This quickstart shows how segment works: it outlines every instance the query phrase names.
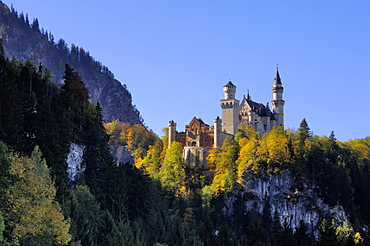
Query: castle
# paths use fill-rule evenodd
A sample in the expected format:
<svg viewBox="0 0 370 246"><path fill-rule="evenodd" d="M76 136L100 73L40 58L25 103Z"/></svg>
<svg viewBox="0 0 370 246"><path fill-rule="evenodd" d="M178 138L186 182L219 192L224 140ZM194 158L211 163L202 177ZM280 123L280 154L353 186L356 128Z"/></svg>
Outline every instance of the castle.
<svg viewBox="0 0 370 246"><path fill-rule="evenodd" d="M173 120L168 123L169 137L169 147L173 141L180 142L184 147L184 158L187 165L192 166L205 165L208 152L213 148L220 148L224 140L227 136L232 137L236 134L239 124L244 123L253 126L256 131L261 134L268 132L275 126L284 126L284 111L283 88L278 69L277 69L272 88L273 100L271 101L272 109L267 105L260 103L254 102L248 92L247 96L244 96L241 102L235 98L236 90L236 86L230 81L223 87L224 99L220 99L220 105L222 109L222 120L218 116L214 121L214 125L210 126L205 123L199 118L194 117L189 124L185 126L185 132L176 132L176 124Z"/></svg>

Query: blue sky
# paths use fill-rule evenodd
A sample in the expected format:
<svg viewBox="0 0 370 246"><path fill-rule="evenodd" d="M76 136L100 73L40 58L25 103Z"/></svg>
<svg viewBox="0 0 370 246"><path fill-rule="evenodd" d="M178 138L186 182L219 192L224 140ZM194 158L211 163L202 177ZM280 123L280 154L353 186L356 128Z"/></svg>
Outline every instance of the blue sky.
<svg viewBox="0 0 370 246"><path fill-rule="evenodd" d="M223 96L222 87L230 78L237 87L237 98L241 99L249 88L253 100L263 103L272 101L271 90L277 63L284 88L285 112L285 128L297 128L304 117L315 135L328 135L333 130L340 141L370 136L370 104L369 95L370 87L370 0L347 1L341 0L312 1L274 0L259 1L255 0L199 0L195 1L173 0L104 1L86 0L73 1L19 0L4 0L5 4L14 6L18 12L28 13L30 20L37 17L41 27L52 32L56 40L63 38L69 45L73 43L89 51L94 58L110 68L118 80L127 85L133 96L133 102L141 112L146 124L158 134L162 135L161 129L171 120L177 122L179 131L195 116L202 118L207 124L213 124L213 119L221 115L219 101Z"/></svg>

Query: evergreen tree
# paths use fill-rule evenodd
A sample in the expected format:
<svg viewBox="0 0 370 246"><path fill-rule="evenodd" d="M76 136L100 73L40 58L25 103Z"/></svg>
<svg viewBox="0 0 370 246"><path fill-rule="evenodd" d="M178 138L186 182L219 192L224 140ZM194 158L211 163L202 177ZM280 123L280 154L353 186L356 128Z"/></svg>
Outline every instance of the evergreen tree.
<svg viewBox="0 0 370 246"><path fill-rule="evenodd" d="M308 124L305 118L301 121L300 126L298 130L300 138L300 142L303 143L306 139L310 139L312 135L311 131L310 133L310 127L309 129Z"/></svg>
<svg viewBox="0 0 370 246"><path fill-rule="evenodd" d="M302 220L301 219L299 226L296 230L295 235L294 233L294 238L296 242L297 246L309 246L314 245L314 241L312 237L308 234L308 229L304 221Z"/></svg>
<svg viewBox="0 0 370 246"><path fill-rule="evenodd" d="M290 246L295 245L294 239L293 236L293 231L291 227L285 223L283 229L281 233L281 240L279 245L286 246Z"/></svg>
<svg viewBox="0 0 370 246"><path fill-rule="evenodd" d="M72 220L71 223L71 231L73 234L73 241L80 242L82 246L95 245L100 245L98 239L101 234L100 230L104 228L100 228L103 221L101 217L102 215L99 204L86 186L81 186L77 185L75 189L71 193L71 200L70 215Z"/></svg>
<svg viewBox="0 0 370 246"><path fill-rule="evenodd" d="M35 18L33 21L32 25L32 29L33 29L39 32L40 31L38 18Z"/></svg>
<svg viewBox="0 0 370 246"><path fill-rule="evenodd" d="M109 148L108 143L109 138L104 129L102 121L102 113L99 105L95 106L93 104L89 104L85 110L86 124L84 125L86 134L85 146L84 153L83 164L86 168L84 174L86 184L88 185L92 194L95 195L98 201L102 201L106 199L108 194L104 191L109 187L110 175L115 165L114 161Z"/></svg>
<svg viewBox="0 0 370 246"><path fill-rule="evenodd" d="M285 229L285 224L283 229L283 227L282 227L279 216L279 212L276 210L275 210L273 219L272 224L272 231L274 235L275 240L279 246L282 242L283 241L281 241L285 235L283 234Z"/></svg>
<svg viewBox="0 0 370 246"><path fill-rule="evenodd" d="M2 244L4 240L4 236L3 233L5 229L4 220L2 215L0 212L0 244Z"/></svg>
<svg viewBox="0 0 370 246"><path fill-rule="evenodd" d="M317 244L319 246L336 246L340 245L336 232L336 228L334 220L330 220L324 219L320 225L319 230L319 236Z"/></svg>
<svg viewBox="0 0 370 246"><path fill-rule="evenodd" d="M231 245L229 246L237 245L237 241L231 230L226 222L224 222L219 229L217 236L216 245L222 246L225 245Z"/></svg>

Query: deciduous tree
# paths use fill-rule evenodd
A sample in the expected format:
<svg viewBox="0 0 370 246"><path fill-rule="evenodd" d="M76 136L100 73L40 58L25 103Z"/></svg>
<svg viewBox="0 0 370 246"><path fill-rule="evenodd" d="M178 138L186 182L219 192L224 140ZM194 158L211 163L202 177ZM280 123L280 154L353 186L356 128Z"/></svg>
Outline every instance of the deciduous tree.
<svg viewBox="0 0 370 246"><path fill-rule="evenodd" d="M178 194L182 193L186 190L185 183L186 176L185 167L185 163L182 157L183 148L180 142L173 142L170 147L166 152L164 162L159 173L159 177L161 182L163 186L173 191Z"/></svg>
<svg viewBox="0 0 370 246"><path fill-rule="evenodd" d="M23 244L25 242L31 243L32 242L41 245L50 245L54 243L63 245L67 245L72 236L68 233L69 229L69 222L65 220L59 205L55 200L56 190L50 176L48 168L45 161L41 157L40 149L36 147L30 158L24 157L20 157L15 155L11 157L10 173L12 176L12 185L9 187L7 195L8 203L6 216L9 228L11 228L10 235L10 240L13 245Z"/></svg>
<svg viewBox="0 0 370 246"><path fill-rule="evenodd" d="M221 152L219 154L217 158L216 163L215 171L213 181L211 185L211 188L215 194L222 192L226 192L231 191L234 187L237 180L237 172L236 174L237 169L235 161L237 160L239 152L239 147L237 143L233 140L229 138L226 138L222 146Z"/></svg>

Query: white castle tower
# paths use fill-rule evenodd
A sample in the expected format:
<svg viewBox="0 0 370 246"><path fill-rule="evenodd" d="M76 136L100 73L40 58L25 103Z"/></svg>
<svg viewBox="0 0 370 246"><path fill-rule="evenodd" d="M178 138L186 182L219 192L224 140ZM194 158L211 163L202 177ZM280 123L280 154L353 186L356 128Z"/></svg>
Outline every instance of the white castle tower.
<svg viewBox="0 0 370 246"><path fill-rule="evenodd" d="M238 126L239 122L239 100L235 99L236 90L236 86L230 81L223 87L224 95L224 99L220 101L221 106L222 110L222 131L226 133L234 135L237 131Z"/></svg>
<svg viewBox="0 0 370 246"><path fill-rule="evenodd" d="M214 118L214 144L213 148L221 148L222 144L222 139L223 141L221 134L221 127L222 121L218 116L215 120Z"/></svg>
<svg viewBox="0 0 370 246"><path fill-rule="evenodd" d="M274 79L272 90L273 96L273 100L271 101L273 112L274 115L277 121L276 125L279 126L284 126L284 106L285 102L283 99L283 93L284 89L282 85L278 69L277 69L275 78Z"/></svg>
<svg viewBox="0 0 370 246"><path fill-rule="evenodd" d="M169 120L168 127L168 145L169 149L173 141L175 141L176 137L176 128L177 124L172 120L170 122Z"/></svg>

